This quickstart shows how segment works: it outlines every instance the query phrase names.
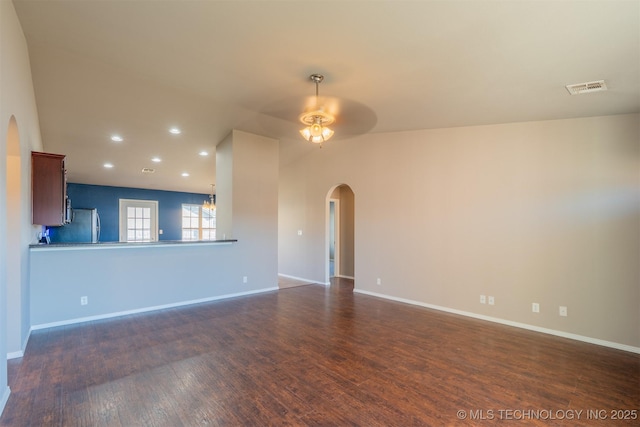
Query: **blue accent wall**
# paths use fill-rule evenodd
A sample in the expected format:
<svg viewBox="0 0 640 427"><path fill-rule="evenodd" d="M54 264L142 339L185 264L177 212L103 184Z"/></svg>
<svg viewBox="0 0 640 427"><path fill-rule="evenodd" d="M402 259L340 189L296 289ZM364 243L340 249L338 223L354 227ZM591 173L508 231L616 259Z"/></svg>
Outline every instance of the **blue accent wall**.
<svg viewBox="0 0 640 427"><path fill-rule="evenodd" d="M158 202L158 228L163 230L163 234L159 235L159 240L181 240L182 236L181 225L182 215L181 204L202 204L205 200L209 200L209 194L202 194L155 190L121 187L102 186L85 184L67 183L67 193L73 208L97 208L101 223L100 238L101 242L119 241L119 199L153 200Z"/></svg>

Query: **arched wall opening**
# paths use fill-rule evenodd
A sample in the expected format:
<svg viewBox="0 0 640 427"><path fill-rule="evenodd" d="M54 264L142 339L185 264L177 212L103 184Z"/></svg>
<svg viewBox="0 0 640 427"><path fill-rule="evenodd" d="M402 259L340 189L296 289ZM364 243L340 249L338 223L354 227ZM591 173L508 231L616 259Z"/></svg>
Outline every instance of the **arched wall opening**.
<svg viewBox="0 0 640 427"><path fill-rule="evenodd" d="M5 271L6 297L4 304L6 308L6 321L5 326L7 335L7 347L11 353L10 355L21 356L21 352L17 350L22 348L22 321L24 313L21 312L26 290L22 283L27 281L23 276L23 250L21 241L22 221L23 212L21 207L22 203L21 160L20 140L17 121L13 115L9 122L6 140L7 153L5 161L6 167L6 202L5 257L6 267Z"/></svg>
<svg viewBox="0 0 640 427"><path fill-rule="evenodd" d="M325 283L329 284L332 277L338 277L355 279L355 194L348 184L340 184L332 187L327 194L326 207L326 256Z"/></svg>

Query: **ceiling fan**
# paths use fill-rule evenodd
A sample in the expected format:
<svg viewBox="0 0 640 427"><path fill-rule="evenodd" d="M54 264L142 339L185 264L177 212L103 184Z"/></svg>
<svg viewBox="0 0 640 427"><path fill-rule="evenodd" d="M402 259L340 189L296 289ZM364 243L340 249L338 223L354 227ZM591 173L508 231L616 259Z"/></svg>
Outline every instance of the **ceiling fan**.
<svg viewBox="0 0 640 427"><path fill-rule="evenodd" d="M315 72L308 77L315 85L315 92L314 96L285 98L268 105L261 110L264 117L261 121L263 126L279 136L288 138L294 135L300 135L306 140L322 147L322 144L330 139L335 140L348 138L366 133L374 127L377 121L377 117L373 110L359 102L344 98L332 96L320 96L319 91L319 84L325 80L325 76ZM275 121L267 119L280 119Z"/></svg>
<svg viewBox="0 0 640 427"><path fill-rule="evenodd" d="M322 143L333 137L334 133L328 126L335 122L334 116L329 112L325 111L325 106L319 102L318 87L325 77L320 74L311 74L310 79L315 82L316 87L315 98L315 105L300 115L299 119L306 127L300 130L301 136L310 142L317 143L322 147Z"/></svg>

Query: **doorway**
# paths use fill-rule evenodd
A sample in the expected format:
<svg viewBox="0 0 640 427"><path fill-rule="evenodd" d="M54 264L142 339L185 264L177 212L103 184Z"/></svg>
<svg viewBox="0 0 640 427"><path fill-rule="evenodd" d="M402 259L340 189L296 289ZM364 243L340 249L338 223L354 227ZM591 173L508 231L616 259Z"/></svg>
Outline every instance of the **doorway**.
<svg viewBox="0 0 640 427"><path fill-rule="evenodd" d="M326 283L330 283L331 278L343 278L354 279L354 252L355 246L354 242L355 230L355 197L351 188L345 184L334 186L328 193L327 198L327 228Z"/></svg>

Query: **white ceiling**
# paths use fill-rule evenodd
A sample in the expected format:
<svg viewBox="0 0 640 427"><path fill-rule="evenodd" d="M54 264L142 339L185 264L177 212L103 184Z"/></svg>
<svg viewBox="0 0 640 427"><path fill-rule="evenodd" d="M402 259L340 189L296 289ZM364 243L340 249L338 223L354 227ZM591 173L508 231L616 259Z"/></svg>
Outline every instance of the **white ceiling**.
<svg viewBox="0 0 640 427"><path fill-rule="evenodd" d="M319 149L299 137L297 120L304 99L316 90L308 75L319 72L326 76L319 93L344 99L344 109L334 137L324 148L344 142L349 133L384 132L629 113L640 112L640 1L115 1L13 0L28 43L44 150L67 155L70 182L208 193L215 178L215 147L233 128L281 139L281 162L286 163ZM609 91L576 96L569 95L564 85L606 79ZM184 133L176 137L167 133L170 126L179 126ZM111 134L122 134L123 143L111 143ZM142 175L143 166L157 169L153 175ZM163 158L159 165L149 161L154 155ZM105 161L116 165L112 170L102 168ZM202 149L212 154L205 158L197 155ZM191 173L187 179L179 175L184 171Z"/></svg>

